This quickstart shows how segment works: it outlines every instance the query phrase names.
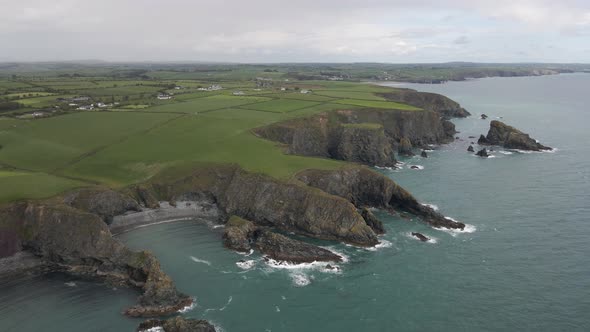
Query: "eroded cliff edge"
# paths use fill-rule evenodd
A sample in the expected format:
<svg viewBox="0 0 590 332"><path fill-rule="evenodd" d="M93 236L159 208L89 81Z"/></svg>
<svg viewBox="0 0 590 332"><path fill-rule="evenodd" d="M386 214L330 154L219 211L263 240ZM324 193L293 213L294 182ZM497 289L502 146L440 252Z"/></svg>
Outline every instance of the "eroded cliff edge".
<svg viewBox="0 0 590 332"><path fill-rule="evenodd" d="M431 144L444 144L452 141L456 132L454 124L441 118L439 113L432 111L414 111L370 109L360 110L342 110L323 113L305 118L300 118L286 121L255 129L255 134L261 137L284 144L287 153L308 156L323 157L360 163L372 166L392 167L396 164L395 152L406 153L413 148L423 148Z"/></svg>
<svg viewBox="0 0 590 332"><path fill-rule="evenodd" d="M466 117L471 115L468 111L463 108L460 104L445 96L439 94L426 92L420 92L412 89L402 88L396 88L389 92L378 94L390 101L403 103L423 109L436 112L448 118L455 117Z"/></svg>

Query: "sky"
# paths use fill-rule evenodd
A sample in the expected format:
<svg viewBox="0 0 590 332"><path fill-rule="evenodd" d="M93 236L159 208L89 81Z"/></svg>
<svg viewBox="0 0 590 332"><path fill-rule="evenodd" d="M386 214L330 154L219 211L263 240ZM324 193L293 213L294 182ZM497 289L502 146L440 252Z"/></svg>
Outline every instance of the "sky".
<svg viewBox="0 0 590 332"><path fill-rule="evenodd" d="M460 61L487 62L590 62L590 0L288 0L159 0L0 0L0 61L35 61L100 60L121 62L138 61L287 62L378 62L401 63Z"/></svg>

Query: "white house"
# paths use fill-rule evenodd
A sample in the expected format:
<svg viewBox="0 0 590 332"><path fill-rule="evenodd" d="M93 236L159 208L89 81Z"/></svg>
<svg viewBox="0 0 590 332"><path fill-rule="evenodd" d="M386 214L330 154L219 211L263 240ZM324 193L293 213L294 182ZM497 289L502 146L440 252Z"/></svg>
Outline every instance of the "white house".
<svg viewBox="0 0 590 332"><path fill-rule="evenodd" d="M162 100L168 100L173 98L173 97L167 94L159 94L157 97L157 99Z"/></svg>
<svg viewBox="0 0 590 332"><path fill-rule="evenodd" d="M232 94L235 96L239 96L244 95L246 94L242 91L234 91Z"/></svg>
<svg viewBox="0 0 590 332"><path fill-rule="evenodd" d="M311 90L303 89L299 91L301 92L300 93L304 94L308 94L311 93Z"/></svg>

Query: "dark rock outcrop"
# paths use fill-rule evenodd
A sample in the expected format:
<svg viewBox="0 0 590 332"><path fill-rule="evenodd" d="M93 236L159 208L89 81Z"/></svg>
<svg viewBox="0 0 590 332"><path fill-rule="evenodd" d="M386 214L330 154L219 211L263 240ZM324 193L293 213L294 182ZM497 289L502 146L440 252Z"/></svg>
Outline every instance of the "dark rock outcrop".
<svg viewBox="0 0 590 332"><path fill-rule="evenodd" d="M425 242L429 241L430 239L422 234L417 232L412 232L411 235L415 237L420 240L420 241Z"/></svg>
<svg viewBox="0 0 590 332"><path fill-rule="evenodd" d="M0 229L9 230L17 234L21 249L32 253L41 258L53 269L76 275L99 278L112 283L132 286L142 289L143 293L139 298L139 304L126 310L127 314L133 316L158 316L172 313L192 303L191 298L178 292L170 278L162 271L156 258L148 252L134 252L112 237L107 226L99 215L83 211L60 203L58 199L45 202L22 202L4 206L0 210ZM101 200L105 197L99 194L97 199Z"/></svg>
<svg viewBox="0 0 590 332"><path fill-rule="evenodd" d="M144 332L154 328L159 327L165 332L214 332L216 331L213 325L208 322L204 320L188 319L178 316L164 320L153 319L142 322L137 329L137 332Z"/></svg>
<svg viewBox="0 0 590 332"><path fill-rule="evenodd" d="M420 92L410 89L392 89L392 92L382 93L378 94L390 101L400 102L403 103L430 111L433 111L447 117L468 117L470 114L456 102L447 97L436 93Z"/></svg>
<svg viewBox="0 0 590 332"><path fill-rule="evenodd" d="M377 234L383 234L385 233L385 229L383 223L378 219L375 216L371 211L370 209L365 207L361 209L361 214L367 225Z"/></svg>
<svg viewBox="0 0 590 332"><path fill-rule="evenodd" d="M101 217L107 224L111 223L113 217L117 215L123 214L128 211L140 211L140 206L135 200L128 196L119 192L108 189L80 189L67 194L64 198L64 203L78 209L95 214Z"/></svg>
<svg viewBox="0 0 590 332"><path fill-rule="evenodd" d="M328 250L275 233L264 227L256 226L253 222L240 218L236 216L232 216L226 225L223 236L224 245L229 248L237 251L246 252L253 248L255 248L272 259L294 263L306 263L316 261L328 261L339 262L342 258Z"/></svg>
<svg viewBox="0 0 590 332"><path fill-rule="evenodd" d="M412 144L409 138L405 137L403 137L400 141L398 151L400 155L411 156L415 155L414 154L412 150Z"/></svg>
<svg viewBox="0 0 590 332"><path fill-rule="evenodd" d="M393 155L393 150L399 150L403 153L410 152L412 147L424 147L430 144L438 144L451 142L456 129L451 122L441 119L438 113L427 111L411 111L366 109L364 110L344 110L319 114L311 117L286 121L255 129L258 136L285 144L288 153L307 156L313 156L357 162L374 166L394 166L396 161Z"/></svg>
<svg viewBox="0 0 590 332"><path fill-rule="evenodd" d="M424 149L421 153L421 157L426 158L428 158L428 155L426 151Z"/></svg>
<svg viewBox="0 0 590 332"><path fill-rule="evenodd" d="M486 119L489 117L485 114L481 114L481 119L485 120Z"/></svg>
<svg viewBox="0 0 590 332"><path fill-rule="evenodd" d="M487 148L485 148L481 150L476 153L477 156L486 158L490 156L489 155L486 149Z"/></svg>
<svg viewBox="0 0 590 332"><path fill-rule="evenodd" d="M483 135L480 135L480 139L479 137L477 144L480 145L491 145L491 144L487 138Z"/></svg>
<svg viewBox="0 0 590 332"><path fill-rule="evenodd" d="M496 120L490 122L490 128L485 140L481 144L498 145L510 149L516 149L532 151L550 150L552 149L539 143L527 134L513 127Z"/></svg>
<svg viewBox="0 0 590 332"><path fill-rule="evenodd" d="M230 249L242 252L247 252L251 250L255 233L258 228L254 223L236 216L232 216L226 224L223 236L224 245Z"/></svg>
<svg viewBox="0 0 590 332"><path fill-rule="evenodd" d="M340 241L363 246L372 246L378 243L376 235L366 223L353 204L343 198L323 192L296 182L285 182L264 175L247 172L235 165L219 165L210 167L202 167L193 171L191 175L174 179L166 179L161 182L155 178L150 185L161 201L176 201L178 197L186 197L192 195L210 195L220 209L228 216L235 215L251 221L260 226L271 226L286 232L292 232L315 238Z"/></svg>
<svg viewBox="0 0 590 332"><path fill-rule="evenodd" d="M263 229L256 233L255 241L255 245L257 249L272 259L282 261L293 263L308 263L316 261L333 262L341 262L343 258L326 249L300 241L292 239L283 235Z"/></svg>
<svg viewBox="0 0 590 332"><path fill-rule="evenodd" d="M467 150L469 152L475 152L474 147L471 145L470 145Z"/></svg>
<svg viewBox="0 0 590 332"><path fill-rule="evenodd" d="M366 206L384 209L389 211L406 212L420 217L434 227L442 227L456 229L463 229L466 225L446 218L431 208L421 204L407 191L385 176L364 167L349 167L336 170L305 170L295 176L305 184L318 188L328 193L345 198L357 206Z"/></svg>

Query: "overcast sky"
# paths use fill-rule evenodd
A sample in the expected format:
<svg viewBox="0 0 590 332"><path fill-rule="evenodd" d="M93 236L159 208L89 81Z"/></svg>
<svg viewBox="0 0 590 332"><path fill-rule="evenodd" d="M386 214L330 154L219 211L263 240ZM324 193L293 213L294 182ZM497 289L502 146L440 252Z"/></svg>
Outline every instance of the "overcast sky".
<svg viewBox="0 0 590 332"><path fill-rule="evenodd" d="M76 60L95 59L114 61L222 61L245 62L436 62L459 61L496 62L590 62L590 0L287 0L160 0L0 0L0 61Z"/></svg>

